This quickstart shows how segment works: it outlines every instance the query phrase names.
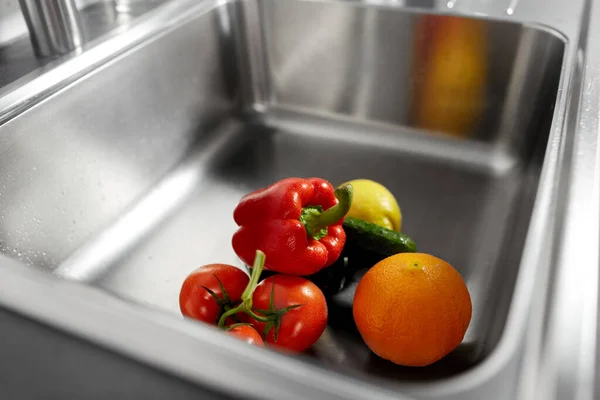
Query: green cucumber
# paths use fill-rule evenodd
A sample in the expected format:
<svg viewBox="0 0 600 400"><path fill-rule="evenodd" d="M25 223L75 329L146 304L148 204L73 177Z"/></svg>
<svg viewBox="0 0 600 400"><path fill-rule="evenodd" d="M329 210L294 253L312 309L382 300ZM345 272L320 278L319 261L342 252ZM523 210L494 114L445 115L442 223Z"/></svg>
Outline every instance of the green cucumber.
<svg viewBox="0 0 600 400"><path fill-rule="evenodd" d="M416 243L408 235L385 228L367 221L351 217L346 217L343 223L343 227L346 234L346 246L360 249L378 254L385 258L399 253L412 252L416 252Z"/></svg>

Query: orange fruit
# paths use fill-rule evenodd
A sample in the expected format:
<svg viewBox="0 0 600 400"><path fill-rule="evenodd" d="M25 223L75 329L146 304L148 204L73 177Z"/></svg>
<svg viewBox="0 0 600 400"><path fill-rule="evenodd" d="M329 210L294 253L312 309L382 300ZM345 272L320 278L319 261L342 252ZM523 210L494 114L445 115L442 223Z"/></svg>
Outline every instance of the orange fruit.
<svg viewBox="0 0 600 400"><path fill-rule="evenodd" d="M460 274L448 263L432 255L420 253L401 253L386 258L372 267L359 282L354 298L353 307L353 316L358 329L367 346L377 355L396 364L407 366L426 366L439 360L456 348L462 341L471 319L472 306L469 292Z"/></svg>

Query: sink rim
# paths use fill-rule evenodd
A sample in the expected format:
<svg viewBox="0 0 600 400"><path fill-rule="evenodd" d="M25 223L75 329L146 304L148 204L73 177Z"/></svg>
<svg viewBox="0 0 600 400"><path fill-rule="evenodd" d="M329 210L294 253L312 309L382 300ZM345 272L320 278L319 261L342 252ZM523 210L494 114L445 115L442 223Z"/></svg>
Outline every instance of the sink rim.
<svg viewBox="0 0 600 400"><path fill-rule="evenodd" d="M523 252L507 321L498 343L489 355L474 367L456 376L427 383L429 393L438 391L447 395L449 389L474 385L488 379L512 357L519 346L520 340L510 340L520 337L526 323L526 312L514 309L514 299L521 299L526 293L530 298L533 292L527 288L534 284L534 275L540 271L539 265L535 268L526 268L528 264L537 259L531 250L538 248L537 252L543 252L543 246L549 239L537 241L535 233L546 232L546 225L551 224L552 220L546 217L554 211L551 207L557 188L542 182L551 182L562 169L558 162L554 164L547 160L558 157L560 150L560 140L547 147L544 164L536 197L536 204L530 221L525 248ZM114 59L122 56L155 34L177 28L184 19L192 19L221 5L232 1L208 0L201 2L187 0L157 12L144 24L132 29L133 34L114 37L87 52L73 58L52 70L30 79L20 88L0 97L0 108L4 108L5 101L12 102L15 106L0 114L0 124L35 105L24 100L16 101L26 94L31 98L31 90L35 89L40 93L39 85L43 85L42 96L36 102L46 99L56 90L72 83L88 73L97 71ZM159 313L150 312L143 306L132 303L128 305L127 312L143 314L140 319L153 319L164 331L170 330L182 339L186 338L197 343L196 335L204 338L206 343L221 341L221 335L208 334L208 330L197 329L184 320L182 325L173 318L168 320ZM558 139L564 138L565 133L560 123L567 112L567 90L572 75L571 54L573 50L570 42L566 40L559 87L550 135ZM29 271L28 267L18 266L28 270L25 274L13 268L0 270L0 276L6 273L6 278L0 281L0 287L14 280L13 287L25 288L29 280L52 287L63 286L46 278L61 281L63 280L40 271ZM69 326L71 330L83 330L74 326L80 320L69 317L77 312L63 314L55 312L52 319L47 315L42 315L28 304L20 310L54 325ZM69 282L61 291L57 291L67 307L70 293L78 293L86 299L92 299L98 296L97 289L74 282ZM141 357L143 344L136 350L123 348L132 346L132 343L119 343L111 337L98 338L97 334L88 330L83 335L125 352L136 353L136 357ZM0 301L13 309L19 309L18 295L5 295L11 291L1 290ZM290 371L294 368L303 368L310 371L307 364L293 360L285 371ZM422 383L400 383L398 387L423 390ZM121 41L125 37L129 38L122 46L115 50L108 51L117 39ZM352 387L350 395L371 380L361 380L360 385L348 386L349 382L343 384L347 387ZM93 305L87 304L76 307L83 307L82 312L93 312ZM236 350L234 343L227 345L243 355L245 350L241 345ZM340 378L337 383L342 384L348 377L342 374L334 373ZM374 390L383 395L382 387L375 385ZM167 25L149 26L160 21ZM283 362L283 358L275 357L274 362ZM10 260L5 263L15 265L15 261ZM153 354L146 354L144 358L152 358ZM178 340L173 342L179 345L183 342ZM48 276L30 275L38 273ZM527 26L535 26L526 22ZM529 281L523 279L529 276ZM294 374L288 373L288 378ZM251 352L246 355L252 356Z"/></svg>

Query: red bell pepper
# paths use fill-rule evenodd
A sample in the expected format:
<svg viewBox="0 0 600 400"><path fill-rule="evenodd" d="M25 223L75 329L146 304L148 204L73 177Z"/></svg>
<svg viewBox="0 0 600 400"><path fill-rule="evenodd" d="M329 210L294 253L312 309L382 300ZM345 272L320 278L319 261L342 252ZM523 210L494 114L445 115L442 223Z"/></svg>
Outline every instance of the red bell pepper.
<svg viewBox="0 0 600 400"><path fill-rule="evenodd" d="M263 251L267 257L264 269L294 275L310 275L334 263L339 257L346 240L346 236L342 226L344 216L348 213L352 202L353 192L352 186L348 184L336 189L327 181L319 178L302 179L298 178L287 178L244 196L234 211L234 219L240 228L233 234L232 243L234 251L247 265L252 265L257 249Z"/></svg>

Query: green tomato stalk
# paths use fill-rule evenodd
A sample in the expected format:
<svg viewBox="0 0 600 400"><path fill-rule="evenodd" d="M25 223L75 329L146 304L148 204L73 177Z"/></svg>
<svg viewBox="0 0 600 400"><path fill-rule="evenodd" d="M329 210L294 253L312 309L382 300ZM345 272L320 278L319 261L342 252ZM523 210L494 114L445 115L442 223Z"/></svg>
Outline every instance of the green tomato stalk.
<svg viewBox="0 0 600 400"><path fill-rule="evenodd" d="M241 303L236 307L228 310L223 314L219 320L218 325L219 328L225 328L225 323L227 318L238 313L243 312L247 313L254 319L258 321L267 323L272 320L268 317L263 317L258 315L252 311L252 300L253 294L258 284L265 263L266 257L264 253L260 250L256 250L256 254L254 260L253 267L249 282L241 296Z"/></svg>
<svg viewBox="0 0 600 400"><path fill-rule="evenodd" d="M226 319L241 312L244 312L251 316L254 320L262 322L266 324L263 334L265 338L271 329L274 329L274 341L277 341L279 328L281 324L281 320L285 314L291 310L302 306L302 304L297 304L280 309L275 309L274 298L274 283L271 289L269 309L265 310L255 310L263 315L258 315L253 309L252 298L259 281L261 274L263 270L266 258L265 254L261 251L257 249L250 278L250 280L241 297L241 302L237 307L228 309L221 317L218 322L218 327L227 330L225 326Z"/></svg>

